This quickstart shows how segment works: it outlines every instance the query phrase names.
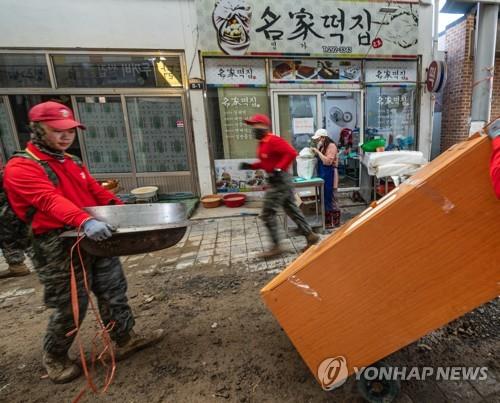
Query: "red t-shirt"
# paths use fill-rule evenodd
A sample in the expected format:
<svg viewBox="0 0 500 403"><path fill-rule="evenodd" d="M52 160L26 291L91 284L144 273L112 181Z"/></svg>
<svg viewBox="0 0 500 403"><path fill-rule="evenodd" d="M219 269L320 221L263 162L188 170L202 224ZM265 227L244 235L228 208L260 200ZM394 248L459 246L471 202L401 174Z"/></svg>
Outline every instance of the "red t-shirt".
<svg viewBox="0 0 500 403"><path fill-rule="evenodd" d="M32 205L36 210L32 220L32 229L35 234L40 234L69 225L74 227L78 227L91 216L81 209L85 207L108 205L112 200L117 204L123 204L120 200L107 190L102 187L90 174L86 168L76 163L68 156L62 162L42 152L34 144L28 143L27 150L41 160L47 161L50 167L57 176L59 183L57 187L52 183L45 170L38 162L23 157L13 158L5 165L4 178L4 188L10 204L17 216L27 222L26 215Z"/></svg>
<svg viewBox="0 0 500 403"><path fill-rule="evenodd" d="M271 133L268 133L259 143L257 154L259 161L251 165L253 169L263 169L268 173L272 173L274 169L280 169L284 171L288 170L288 169L298 154L294 148L286 141L282 138Z"/></svg>
<svg viewBox="0 0 500 403"><path fill-rule="evenodd" d="M497 136L492 142L493 151L491 159L490 168L490 173L493 184L493 187L496 195L500 200L500 136Z"/></svg>

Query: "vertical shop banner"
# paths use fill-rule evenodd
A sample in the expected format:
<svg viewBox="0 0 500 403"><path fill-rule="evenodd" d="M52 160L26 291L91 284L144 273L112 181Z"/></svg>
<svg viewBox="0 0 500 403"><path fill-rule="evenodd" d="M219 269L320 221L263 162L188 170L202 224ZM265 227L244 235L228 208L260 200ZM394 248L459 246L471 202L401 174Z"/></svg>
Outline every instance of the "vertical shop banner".
<svg viewBox="0 0 500 403"><path fill-rule="evenodd" d="M383 83L394 82L405 83L403 82L413 83L417 82L417 61L367 61L365 67L365 82L370 83Z"/></svg>
<svg viewBox="0 0 500 403"><path fill-rule="evenodd" d="M266 80L265 61L261 59L237 59L215 58L209 58L205 60L205 72L207 85L212 87L231 86L266 86Z"/></svg>
<svg viewBox="0 0 500 403"><path fill-rule="evenodd" d="M224 155L226 159L237 159L246 158L250 155L255 155L257 144L256 140L252 136L250 127L242 121L256 113L260 113L269 114L268 99L266 90L249 88L243 93L237 89L227 88L219 88L218 93L223 145L224 149Z"/></svg>
<svg viewBox="0 0 500 403"><path fill-rule="evenodd" d="M419 11L418 0L394 1L348 1L317 0L313 2L302 0L196 0L200 35L200 47L202 51L220 53L234 56L272 54L287 54L364 56L369 50L370 55L417 55Z"/></svg>

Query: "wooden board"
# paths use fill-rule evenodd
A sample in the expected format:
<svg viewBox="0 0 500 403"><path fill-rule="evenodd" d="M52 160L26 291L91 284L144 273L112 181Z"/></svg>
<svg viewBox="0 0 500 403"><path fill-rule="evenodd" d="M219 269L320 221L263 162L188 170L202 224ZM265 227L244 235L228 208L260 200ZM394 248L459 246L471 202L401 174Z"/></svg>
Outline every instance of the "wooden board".
<svg viewBox="0 0 500 403"><path fill-rule="evenodd" d="M372 208L345 224L342 229L302 255L260 291L263 299L318 380L318 367L326 358L345 356L349 374L357 367L370 365L499 295L500 265L500 202L494 196L488 171L491 150L490 139L478 136L448 150Z"/></svg>

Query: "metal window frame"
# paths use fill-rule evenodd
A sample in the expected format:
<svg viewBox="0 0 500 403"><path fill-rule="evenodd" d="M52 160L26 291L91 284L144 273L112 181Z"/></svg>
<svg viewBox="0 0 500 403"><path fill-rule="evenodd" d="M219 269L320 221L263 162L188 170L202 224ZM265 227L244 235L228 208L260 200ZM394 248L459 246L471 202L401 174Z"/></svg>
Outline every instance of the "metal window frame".
<svg viewBox="0 0 500 403"><path fill-rule="evenodd" d="M147 95L141 94L123 94L123 104L126 121L126 126L128 133L130 151L133 153L132 157L132 164L134 168L135 175L138 177L165 176L187 175L191 175L196 166L193 160L193 154L194 148L188 138L187 115L186 110L187 108L186 99L182 96L174 94L161 94L163 95L151 94ZM126 103L127 98L145 98L143 97L156 98L179 98L181 102L181 106L185 123L184 126L184 132L186 143L186 147L189 169L182 171L156 172L137 172L137 164L135 160L135 155L132 138L133 136L130 125L130 117Z"/></svg>
<svg viewBox="0 0 500 403"><path fill-rule="evenodd" d="M92 173L93 176L98 177L102 177L104 176L109 177L109 175L114 175L124 177L133 177L135 172L133 156L129 147L129 159L131 162L131 172L125 172L101 173ZM77 130L79 142L83 160L86 166L90 166L87 152L85 132L79 128ZM123 109L123 103L122 96L118 94L109 95L109 93L106 97L118 98L120 103L122 107L122 115L124 120L125 132L129 146L130 147L129 131L127 129L127 124L126 113ZM71 98L72 108L74 112L75 116L78 121L81 121L80 112L79 114L77 98L86 96L90 97L94 97L94 95L72 95Z"/></svg>
<svg viewBox="0 0 500 403"><path fill-rule="evenodd" d="M16 88L0 88L0 96L4 100L13 132L15 144L19 148L19 134L15 123L9 98L10 95L68 95L71 99L71 103L75 116L79 117L76 100L80 96L117 96L121 99L131 163L131 172L123 173L112 173L116 176L137 178L144 177L188 176L192 178L194 188L199 192L199 180L196 167L196 156L194 142L194 134L192 126L192 116L189 105L189 82L187 70L186 57L184 51L163 51L156 49L82 49L77 50L70 48L0 48L0 54L43 54L47 63L51 87L39 88L28 87ZM184 130L189 168L189 171L181 171L146 173L137 173L133 148L132 136L129 123L128 111L126 107L126 97L177 97L181 100L184 124ZM67 87L61 88L57 87L57 80L52 55L114 55L133 56L174 57L179 58L181 73L182 87L137 88L124 87L110 88L79 88ZM88 163L87 154L85 146L85 137L81 130L77 131L84 162ZM96 178L109 177L109 174L93 174Z"/></svg>
<svg viewBox="0 0 500 403"><path fill-rule="evenodd" d="M0 55L5 54L15 54L38 55L45 55L45 61L48 72L49 78L49 87L0 87L0 93L5 94L12 95L7 91L14 89L32 91L36 90L49 91L54 88L53 72L51 70L50 58L45 51L35 50L22 50L16 49L0 48Z"/></svg>
<svg viewBox="0 0 500 403"><path fill-rule="evenodd" d="M56 94L74 94L93 93L101 95L106 93L141 92L156 92L161 93L165 91L174 91L185 92L188 88L188 82L185 55L182 51L175 52L173 51L143 50L112 50L75 50L70 48L66 49L18 49L0 48L0 54L41 54L45 55L51 83L51 87L40 88L28 87L17 88L11 87L0 87L0 93L7 95L24 95L27 91L31 94L43 94L51 90ZM65 87L59 88L57 85L57 78L55 74L55 69L52 57L54 55L110 55L133 56L178 57L181 69L182 87L161 87L139 88L130 87L102 88L103 89L88 87Z"/></svg>
<svg viewBox="0 0 500 403"><path fill-rule="evenodd" d="M177 94L146 94L142 93L134 94L108 94L105 96L119 98L121 103L129 152L129 157L131 164L131 172L112 173L112 175L137 178L150 177L181 176L192 176L196 166L196 161L194 155L194 148L190 136L187 113L187 103L184 96ZM134 146L132 138L133 135L130 124L130 117L127 105L127 98L145 98L143 97L158 98L176 98L180 99L185 124L184 129L189 170L183 171L153 172L138 172L135 156ZM85 142L85 135L83 130L78 129L78 134L82 153L82 157L86 165L88 164L87 152ZM72 95L72 106L76 116L79 120L79 113L76 98L83 96L91 96L95 97L100 95L90 94L85 95ZM103 177L109 177L110 174L98 173L92 175L98 178Z"/></svg>
<svg viewBox="0 0 500 403"><path fill-rule="evenodd" d="M10 102L9 97L5 95L6 96L1 96L3 104L5 105L6 110L9 121L9 124L11 128L11 134L13 137L14 143L17 149L20 149L19 137L17 131L17 129L13 115L12 110L10 106ZM4 150L1 151L4 153Z"/></svg>

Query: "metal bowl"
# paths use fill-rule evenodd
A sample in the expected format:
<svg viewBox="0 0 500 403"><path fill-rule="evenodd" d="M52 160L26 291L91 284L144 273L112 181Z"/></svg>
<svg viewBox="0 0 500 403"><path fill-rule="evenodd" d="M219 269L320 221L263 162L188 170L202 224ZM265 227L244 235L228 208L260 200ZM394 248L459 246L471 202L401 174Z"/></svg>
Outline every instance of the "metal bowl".
<svg viewBox="0 0 500 403"><path fill-rule="evenodd" d="M148 186L144 187L136 188L132 190L131 189L131 194L137 198L138 199L145 200L149 199L157 194L159 188L155 186Z"/></svg>
<svg viewBox="0 0 500 403"><path fill-rule="evenodd" d="M108 223L117 228L112 237L104 241L98 242L85 238L81 242L83 249L94 256L107 257L140 254L167 248L177 244L183 237L189 225L185 204L180 203L160 203L156 204L146 204L91 207L84 209L95 218ZM62 237L76 238L78 234L76 230L61 233Z"/></svg>

